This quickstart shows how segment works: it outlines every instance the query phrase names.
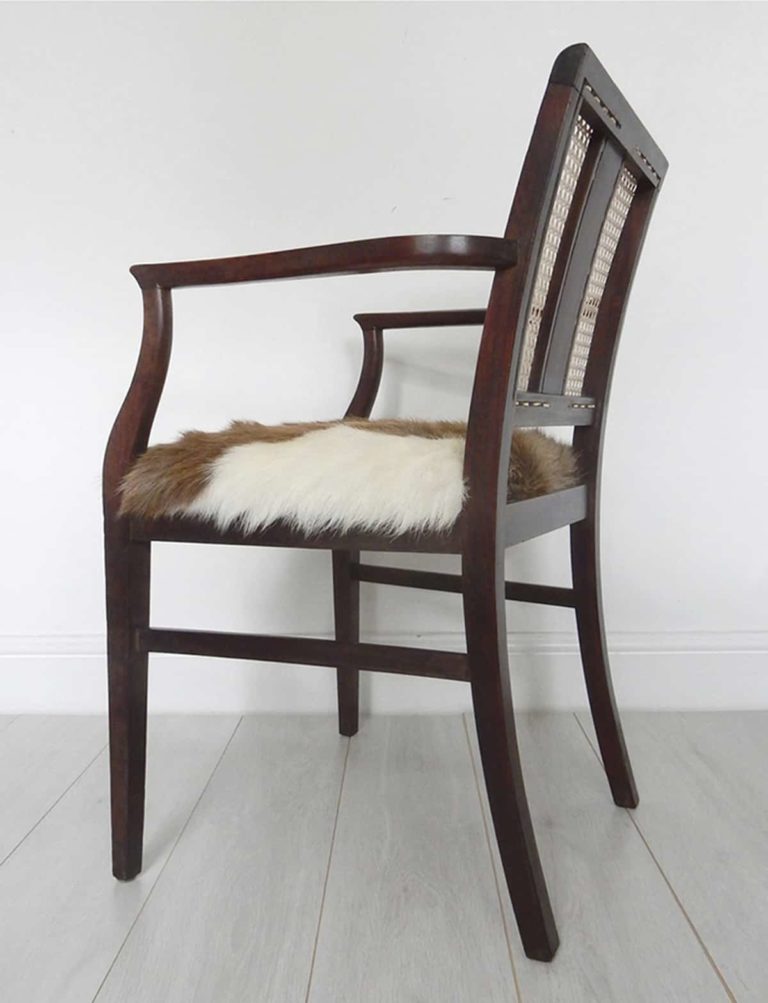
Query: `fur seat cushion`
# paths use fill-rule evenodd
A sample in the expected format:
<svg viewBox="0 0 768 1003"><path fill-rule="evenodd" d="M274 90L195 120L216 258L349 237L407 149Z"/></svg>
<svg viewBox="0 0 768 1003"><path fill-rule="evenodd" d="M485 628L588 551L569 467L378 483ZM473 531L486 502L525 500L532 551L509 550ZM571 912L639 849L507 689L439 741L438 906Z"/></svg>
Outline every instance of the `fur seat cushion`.
<svg viewBox="0 0 768 1003"><path fill-rule="evenodd" d="M449 529L461 512L467 492L462 476L466 423L442 421L346 419L341 421L270 426L238 420L221 432L188 431L175 442L153 446L138 459L123 481L121 514L152 518L182 514L213 522L221 529L237 525L250 532L281 520L305 532L362 530L398 534L412 531ZM571 486L577 482L577 464L572 448L537 431L525 430L513 435L508 482L508 500L530 498Z"/></svg>

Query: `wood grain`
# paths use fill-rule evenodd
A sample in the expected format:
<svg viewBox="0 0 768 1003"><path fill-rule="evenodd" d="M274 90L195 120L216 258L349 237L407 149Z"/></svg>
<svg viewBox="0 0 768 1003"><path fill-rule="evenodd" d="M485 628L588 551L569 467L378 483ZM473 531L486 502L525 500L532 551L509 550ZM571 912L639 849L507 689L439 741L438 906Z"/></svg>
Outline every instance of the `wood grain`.
<svg viewBox="0 0 768 1003"><path fill-rule="evenodd" d="M573 716L552 714L519 715L519 735L533 819L562 938L561 948L551 965L544 966L525 959L506 898L502 899L523 999L537 1003L603 1001L614 1003L658 1003L662 1001L724 1001L728 997L625 810L612 805L598 761ZM471 719L468 734L477 754ZM501 868L493 845L494 861Z"/></svg>
<svg viewBox="0 0 768 1003"><path fill-rule="evenodd" d="M2 809L0 816L0 863L7 857L106 745L107 735L104 719L97 716L28 716L9 719L4 729L0 720L0 802Z"/></svg>
<svg viewBox="0 0 768 1003"><path fill-rule="evenodd" d="M352 742L308 1003L397 1003L408 1000L466 1003L472 999L488 1003L508 1003L517 999L463 726L459 717L381 718L363 722L359 736Z"/></svg>
<svg viewBox="0 0 768 1003"><path fill-rule="evenodd" d="M768 712L711 713L634 713L627 716L626 728L644 797L633 818L725 980L739 1003L763 1003L768 997L768 966L764 949L768 932L768 771ZM586 730L590 727L585 715L578 715Z"/></svg>
<svg viewBox="0 0 768 1003"><path fill-rule="evenodd" d="M634 813L612 807L596 754L584 737L591 725L585 712L579 720L560 714L519 716L518 726L533 815L563 944L550 966L524 959L500 876L498 895L491 866L497 852L487 838L466 731L457 719L417 717L366 722L351 744L308 1003L473 1002L643 1003L724 1000L761 1001L767 997L763 945L768 934L768 882L765 869L767 713L630 714L625 721L645 799ZM247 719L236 733L185 829L184 825L235 727L234 718L150 719L146 869L133 883L118 883L108 874L107 754L101 754L60 798L0 869L0 998L3 1003L80 1003L84 1001L305 1003L345 748L331 716L321 719ZM27 748L18 741L12 751L0 734L6 771L24 779ZM90 721L82 718L61 735L60 758L84 743ZM502 906L514 964L509 963Z"/></svg>
<svg viewBox="0 0 768 1003"><path fill-rule="evenodd" d="M406 647L386 644L354 643L316 638L295 638L282 635L263 635L150 628L136 632L137 644L140 650L172 653L195 654L211 657L227 657L322 666L339 666L400 674L466 681L468 677L467 656L459 652Z"/></svg>
<svg viewBox="0 0 768 1003"><path fill-rule="evenodd" d="M236 719L230 717L190 718L182 719L150 719L149 742L152 757L148 778L146 867L141 877L130 883L118 883L110 873L108 758L105 753L99 756L0 869L0 996L4 1003L81 1003L92 1000L130 928L143 905L235 727Z"/></svg>
<svg viewBox="0 0 768 1003"><path fill-rule="evenodd" d="M378 238L226 258L134 265L130 270L142 289L160 288L167 289L182 287L225 284L327 275L347 275L410 269L465 269L496 270L513 266L518 255L515 240L485 236L425 234Z"/></svg>
<svg viewBox="0 0 768 1003"><path fill-rule="evenodd" d="M0 734L15 720L16 720L16 716L12 715L2 715L0 718Z"/></svg>
<svg viewBox="0 0 768 1003"><path fill-rule="evenodd" d="M177 1003L241 1003L246 1000L256 1003L300 1003L305 997L348 741L338 736L331 718L245 717L141 917L134 928L96 1000L100 1003L123 1001Z"/></svg>

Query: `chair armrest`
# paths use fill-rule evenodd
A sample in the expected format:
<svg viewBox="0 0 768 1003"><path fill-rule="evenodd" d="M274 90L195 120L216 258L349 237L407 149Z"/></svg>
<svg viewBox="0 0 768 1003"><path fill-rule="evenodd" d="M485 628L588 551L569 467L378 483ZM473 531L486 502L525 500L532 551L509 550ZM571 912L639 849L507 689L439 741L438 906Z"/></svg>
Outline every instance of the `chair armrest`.
<svg viewBox="0 0 768 1003"><path fill-rule="evenodd" d="M443 326L458 326L483 325L485 318L485 309L466 309L460 310L394 312L364 313L355 314L354 319L362 329L364 348L362 367L358 383L345 417L369 417L379 389L383 367L383 331L387 329L420 328L431 328Z"/></svg>
<svg viewBox="0 0 768 1003"><path fill-rule="evenodd" d="M375 328L381 330L411 328L427 328L447 326L459 326L482 325L485 320L485 309L464 309L459 310L396 312L366 313L355 314L353 319L365 330Z"/></svg>
<svg viewBox="0 0 768 1003"><path fill-rule="evenodd" d="M237 257L158 264L135 264L130 270L142 289L213 285L324 275L336 275L410 269L449 269L498 270L514 265L517 259L517 241L494 237L455 235L418 235L388 237Z"/></svg>

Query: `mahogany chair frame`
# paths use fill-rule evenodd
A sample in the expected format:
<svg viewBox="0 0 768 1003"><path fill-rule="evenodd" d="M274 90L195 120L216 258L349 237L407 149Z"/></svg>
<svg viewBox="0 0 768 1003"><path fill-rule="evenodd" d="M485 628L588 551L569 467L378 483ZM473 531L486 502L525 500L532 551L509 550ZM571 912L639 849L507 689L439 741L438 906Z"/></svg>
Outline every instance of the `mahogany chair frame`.
<svg viewBox="0 0 768 1003"><path fill-rule="evenodd" d="M128 881L141 870L144 804L148 653L170 652L331 666L337 669L339 729L346 736L358 730L358 679L362 669L470 682L483 771L504 872L526 955L543 961L554 957L558 937L533 831L517 743L510 686L504 603L508 599L574 608L587 690L604 766L615 804L634 808L638 799L612 689L601 605L599 545L600 474L606 410L618 338L639 254L667 161L587 45L567 48L556 60L535 125L504 237L437 235L393 237L225 259L134 266L131 271L141 288L144 306L143 340L133 381L113 427L105 457L104 490L113 864L114 876ZM145 520L119 517L119 488L124 475L146 448L170 360L173 288L406 269L486 269L495 273L487 310L357 314L364 341L362 372L346 415L369 417L381 379L384 329L483 324L468 421L464 468L469 500L451 531L392 536L366 532L307 536L279 523L252 534L233 529L224 532L189 518ZM167 541L329 549L332 555L336 640L159 629L149 623L150 554L152 541ZM359 639L359 582L462 593L467 653L361 643ZM516 427L571 425L584 476L580 485L535 499L507 503L506 484L511 437ZM567 391L567 366L601 231L622 170L636 186L599 301L580 392ZM519 376L539 265L561 173L577 123L587 123L591 138L561 233L525 383ZM570 526L573 588L505 582L504 551L512 545L564 526ZM458 554L461 558L460 576L367 565L359 557L363 550Z"/></svg>

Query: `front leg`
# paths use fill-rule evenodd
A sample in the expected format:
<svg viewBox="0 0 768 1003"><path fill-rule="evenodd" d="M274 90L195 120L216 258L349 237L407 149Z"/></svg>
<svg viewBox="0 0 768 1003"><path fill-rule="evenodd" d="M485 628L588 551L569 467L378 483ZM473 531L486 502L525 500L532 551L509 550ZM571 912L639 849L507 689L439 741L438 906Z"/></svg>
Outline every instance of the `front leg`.
<svg viewBox="0 0 768 1003"><path fill-rule="evenodd" d="M336 640L349 643L359 643L360 582L351 576L351 567L359 561L359 552L336 550L332 552L333 570L333 584L335 627ZM337 688L339 723L339 731L341 735L351 737L357 733L359 725L359 669L337 668Z"/></svg>
<svg viewBox="0 0 768 1003"><path fill-rule="evenodd" d="M136 628L149 626L150 543L127 542L119 526L106 524L107 649L108 667L111 813L113 873L119 880L131 880L141 871L145 796L148 655L135 647Z"/></svg>

